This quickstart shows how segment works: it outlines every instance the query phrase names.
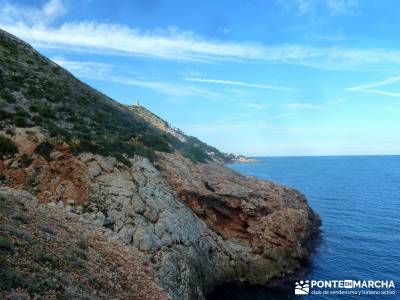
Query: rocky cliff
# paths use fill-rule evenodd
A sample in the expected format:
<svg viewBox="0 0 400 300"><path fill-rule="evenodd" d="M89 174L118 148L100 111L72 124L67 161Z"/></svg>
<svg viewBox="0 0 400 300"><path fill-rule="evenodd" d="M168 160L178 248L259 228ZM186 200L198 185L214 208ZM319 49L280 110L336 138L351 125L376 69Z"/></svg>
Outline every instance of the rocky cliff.
<svg viewBox="0 0 400 300"><path fill-rule="evenodd" d="M308 259L310 251L310 240L318 232L319 218L308 206L305 198L300 192L274 183L242 176L222 166L226 155L192 137L178 136L169 131L167 123L160 127L149 121L150 113L145 115L117 103L80 82L67 72L43 57L28 45L4 32L0 32L0 85L1 117L0 137L1 205L9 210L0 216L1 224L0 263L4 270L13 270L16 276L26 276L26 281L13 280L1 273L7 283L0 286L2 296L20 293L29 297L60 297L73 291L76 295L95 298L135 299L140 298L142 286L155 291L146 293L148 299L204 299L206 294L217 285L228 282L247 282L253 284L263 284L273 277L292 273ZM34 241L46 238L59 246L45 249L57 258L76 244L59 239L69 225L68 239L77 239L83 232L90 237L87 248L90 254L101 256L115 251L116 261L101 259L84 261L85 271L74 269L66 275L69 281L34 289L33 272L20 262L31 257L21 236L13 233L17 230L33 231ZM96 267L104 270L103 274L114 274L110 281L123 277L123 284L110 289L103 277L99 278L102 287L95 288L90 279ZM14 203L23 201L27 215L39 211L40 218L30 218L30 222L14 222L7 215L20 209ZM58 228L57 234L42 236L32 227L43 220ZM45 260L37 260L38 267L60 274L60 264L50 264ZM125 285L130 282L139 289L136 293ZM74 286L79 278L88 284ZM140 281L128 276L128 273L137 274ZM101 240L101 248L94 243Z"/></svg>

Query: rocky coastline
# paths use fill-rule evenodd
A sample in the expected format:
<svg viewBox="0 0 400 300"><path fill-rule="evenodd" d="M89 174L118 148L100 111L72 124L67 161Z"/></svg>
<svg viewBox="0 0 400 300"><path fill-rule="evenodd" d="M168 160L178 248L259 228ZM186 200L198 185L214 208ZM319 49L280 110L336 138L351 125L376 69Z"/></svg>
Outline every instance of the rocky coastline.
<svg viewBox="0 0 400 300"><path fill-rule="evenodd" d="M312 238L318 233L319 217L308 207L305 197L300 192L272 182L258 180L240 175L216 163L196 164L178 154L160 154L160 160L155 164L140 156L131 159L132 166L128 167L118 162L113 158L87 153L74 158L66 145L58 145L50 155L50 161L43 160L41 156L28 151L30 143L35 144L28 136L21 133L16 141L20 154L0 161L0 169L9 182L2 187L2 191L7 190L6 186L12 187L19 198L17 191L30 190L32 199L50 208L59 207L96 230L105 229L112 238L142 253L149 262L154 274L154 281L173 299L202 299L216 286L231 282L240 282L258 285L266 284L272 277L288 275L300 268L310 255ZM22 154L30 155L32 162L28 168L20 164ZM26 180L34 176L37 180L28 188ZM40 133L32 139L40 141Z"/></svg>

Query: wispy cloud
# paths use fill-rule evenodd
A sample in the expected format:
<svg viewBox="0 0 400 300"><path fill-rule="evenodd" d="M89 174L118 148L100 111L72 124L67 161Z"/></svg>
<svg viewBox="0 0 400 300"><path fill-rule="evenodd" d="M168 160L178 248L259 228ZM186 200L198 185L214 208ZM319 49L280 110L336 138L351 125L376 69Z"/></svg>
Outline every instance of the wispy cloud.
<svg viewBox="0 0 400 300"><path fill-rule="evenodd" d="M120 77L117 76L109 78L95 78L101 80L124 84L129 85L136 86L153 90L160 93L168 96L180 98L184 98L192 96L196 96L206 98L212 100L216 100L220 99L221 95L217 93L211 91L190 86L186 86L170 83L155 81L138 80L138 79L126 77Z"/></svg>
<svg viewBox="0 0 400 300"><path fill-rule="evenodd" d="M394 92L385 91L374 89L374 88L398 82L400 82L400 76L394 76L396 77L391 77L381 81L369 83L368 84L351 87L346 88L345 91L355 92L361 92L373 94L377 94L386 96L395 97L400 97L400 93Z"/></svg>
<svg viewBox="0 0 400 300"><path fill-rule="evenodd" d="M384 91L371 89L366 89L362 90L359 90L366 93L375 94L386 96L395 97L400 97L400 93Z"/></svg>
<svg viewBox="0 0 400 300"><path fill-rule="evenodd" d="M310 103L300 102L291 102L293 103L288 103L284 104L285 107L289 109L296 110L315 110L320 111L325 109L322 106Z"/></svg>
<svg viewBox="0 0 400 300"><path fill-rule="evenodd" d="M326 6L329 11L334 14L354 14L359 7L359 3L358 0L327 0L325 1L321 1L326 3Z"/></svg>
<svg viewBox="0 0 400 300"><path fill-rule="evenodd" d="M245 87L264 89L274 90L289 91L299 91L299 89L288 87L276 85L262 84L257 84L238 81L225 80L221 79L198 78L197 78L192 77L188 77L183 80L195 82L210 83L216 84L229 85Z"/></svg>
<svg viewBox="0 0 400 300"><path fill-rule="evenodd" d="M270 108L270 106L262 104L250 102L244 102L242 103L241 104L241 105L246 107L253 108L259 110L265 110Z"/></svg>
<svg viewBox="0 0 400 300"><path fill-rule="evenodd" d="M53 21L67 12L66 8L61 0L50 0L40 7L28 6L17 6L3 1L1 4L1 9L0 13L1 19L1 23L8 24L14 24L17 22L20 24L24 24L28 26L43 26Z"/></svg>
<svg viewBox="0 0 400 300"><path fill-rule="evenodd" d="M333 15L344 15L353 14L358 10L359 6L358 0L299 0L287 1L281 0L280 2L286 6L290 6L296 9L299 15L305 15L317 12L322 10L327 12Z"/></svg>
<svg viewBox="0 0 400 300"><path fill-rule="evenodd" d="M370 83L363 85L358 86L350 87L345 90L349 91L362 90L385 85L393 83L398 82L400 81L400 76L395 76L397 77L391 77L381 81Z"/></svg>
<svg viewBox="0 0 400 300"><path fill-rule="evenodd" d="M128 85L141 87L142 88L150 89L161 94L177 98L184 98L194 96L198 96L212 100L217 100L221 98L221 94L208 90L186 85L182 85L171 83L164 81L163 82L152 80L146 80L126 75L115 75L119 73L118 67L110 64L86 61L74 61L61 58L54 58L54 63L55 62L68 70L78 77L87 78L101 81L105 81Z"/></svg>
<svg viewBox="0 0 400 300"><path fill-rule="evenodd" d="M0 7L0 27L31 43L36 47L61 49L65 51L84 51L94 53L135 56L186 61L211 62L226 60L241 62L252 61L263 63L275 63L301 65L324 69L364 69L373 70L387 68L397 68L400 64L400 50L369 48L318 47L299 45L266 45L248 42L207 40L191 32L173 29L150 31L142 31L124 25L94 22L66 22L56 25L54 21L61 15L65 13L65 8L60 0L52 0L43 6L38 8L14 5L7 2ZM340 11L340 7L345 5L343 1L337 0L333 2L327 1L332 9ZM313 0L303 0L302 7L306 8Z"/></svg>
<svg viewBox="0 0 400 300"><path fill-rule="evenodd" d="M293 112L287 112L289 113L284 113L273 116L269 118L268 117L268 121L276 120L286 118L297 114Z"/></svg>
<svg viewBox="0 0 400 300"><path fill-rule="evenodd" d="M329 105L333 105L342 103L347 101L348 99L341 97L339 98L334 99L327 101L325 101L325 104Z"/></svg>
<svg viewBox="0 0 400 300"><path fill-rule="evenodd" d="M244 116L239 116L223 119L222 121L218 120L213 122L197 123L187 123L179 124L179 128L185 128L185 132L189 132L191 134L214 133L238 133L242 132L246 133L259 131L272 133L273 132L294 132L292 133L304 132L323 131L319 128L304 128L281 125L271 121L287 118L297 114L296 113L290 112L271 116L262 121L250 121Z"/></svg>
<svg viewBox="0 0 400 300"><path fill-rule="evenodd" d="M319 42L330 42L335 43L352 40L354 38L341 34L329 34L325 35L317 34L307 34L303 37L306 41Z"/></svg>
<svg viewBox="0 0 400 300"><path fill-rule="evenodd" d="M110 74L113 68L113 65L105 63L94 62L90 61L74 61L68 60L62 57L55 57L51 59L53 61L61 66L62 66L71 72L79 76L84 77L103 77Z"/></svg>

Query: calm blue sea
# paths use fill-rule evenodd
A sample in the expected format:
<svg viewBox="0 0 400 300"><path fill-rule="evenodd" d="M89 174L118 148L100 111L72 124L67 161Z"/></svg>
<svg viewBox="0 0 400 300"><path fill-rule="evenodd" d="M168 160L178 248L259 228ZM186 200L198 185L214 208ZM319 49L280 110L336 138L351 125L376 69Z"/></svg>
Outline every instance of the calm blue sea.
<svg viewBox="0 0 400 300"><path fill-rule="evenodd" d="M263 291L245 292L241 295L240 291L235 293L235 297L231 295L225 299L378 299L400 299L400 156L341 156L337 157L271 157L259 158L258 163L242 164L232 164L228 166L242 174L254 176L260 179L267 179L293 187L305 193L312 208L321 215L322 223L321 241L313 257L306 279L325 280L345 279L364 280L395 280L397 296L315 296L294 296L294 290L284 293L271 293Z"/></svg>

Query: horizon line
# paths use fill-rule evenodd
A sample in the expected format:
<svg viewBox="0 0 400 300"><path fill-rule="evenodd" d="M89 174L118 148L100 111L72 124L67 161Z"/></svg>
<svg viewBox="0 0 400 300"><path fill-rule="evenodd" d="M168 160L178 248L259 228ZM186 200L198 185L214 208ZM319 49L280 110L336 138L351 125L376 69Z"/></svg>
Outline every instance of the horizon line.
<svg viewBox="0 0 400 300"><path fill-rule="evenodd" d="M251 155L243 155L249 158L256 158L275 157L277 158L282 157L353 157L372 156L400 156L400 154L326 154L327 155L323 154L319 155L259 155L255 156Z"/></svg>

